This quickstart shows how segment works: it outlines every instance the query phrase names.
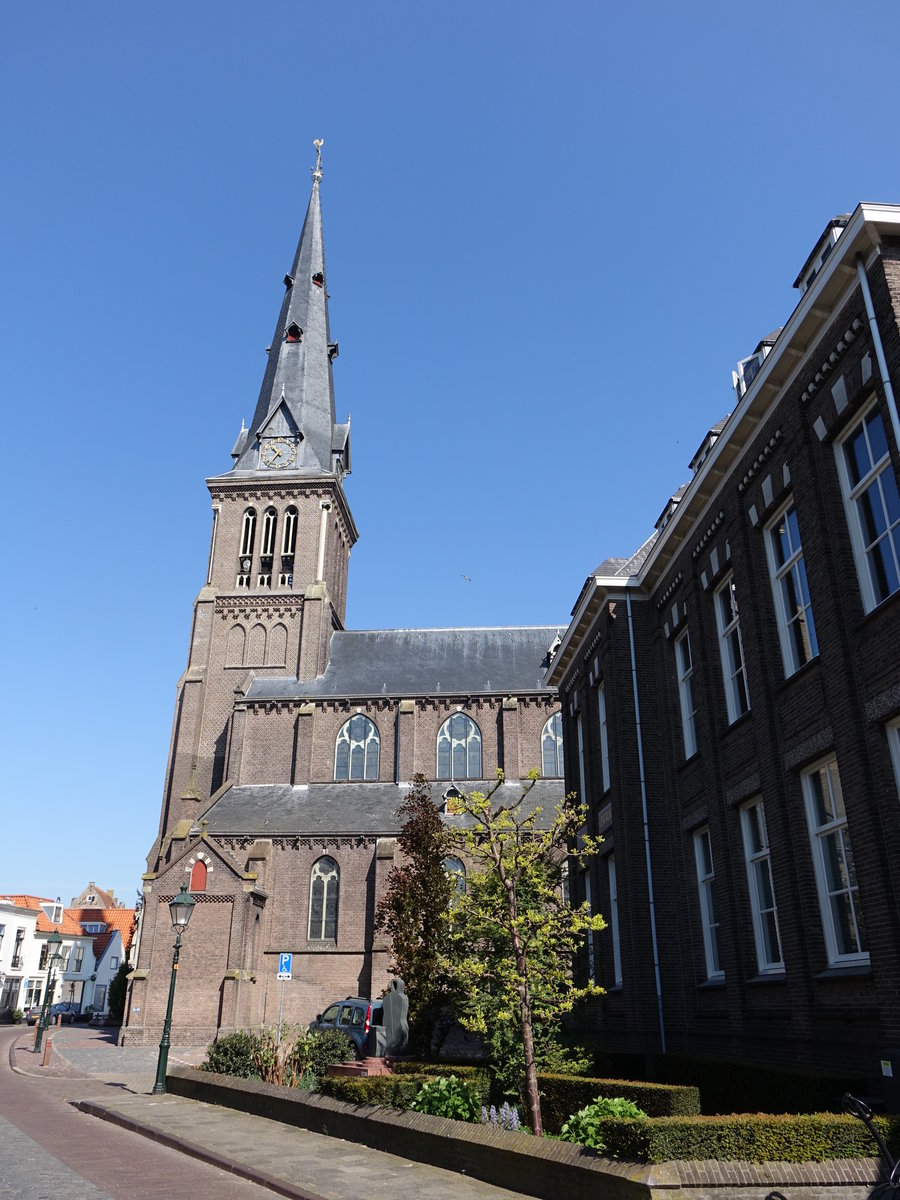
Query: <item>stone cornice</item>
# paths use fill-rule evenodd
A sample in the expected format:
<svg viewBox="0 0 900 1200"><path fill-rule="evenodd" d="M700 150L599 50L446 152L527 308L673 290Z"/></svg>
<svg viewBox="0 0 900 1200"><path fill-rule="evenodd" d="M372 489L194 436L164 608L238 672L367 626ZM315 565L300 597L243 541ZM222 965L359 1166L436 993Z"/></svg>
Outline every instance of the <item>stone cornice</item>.
<svg viewBox="0 0 900 1200"><path fill-rule="evenodd" d="M285 501L310 496L319 500L336 501L347 539L352 546L358 539L358 532L343 489L336 478L326 476L304 477L299 476L272 478L268 476L249 476L243 475L232 479L227 476L213 477L205 480L213 502L225 500L264 504L278 500Z"/></svg>

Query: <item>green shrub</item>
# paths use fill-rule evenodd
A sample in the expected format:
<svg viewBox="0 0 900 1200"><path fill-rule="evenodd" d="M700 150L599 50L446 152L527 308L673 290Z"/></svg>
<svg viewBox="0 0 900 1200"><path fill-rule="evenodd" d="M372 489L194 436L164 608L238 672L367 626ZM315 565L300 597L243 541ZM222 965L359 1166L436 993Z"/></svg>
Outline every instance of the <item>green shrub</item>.
<svg viewBox="0 0 900 1200"><path fill-rule="evenodd" d="M607 1097L621 1097L635 1104L648 1115L655 1117L700 1114L700 1098L697 1088L611 1079L586 1078L566 1075L540 1074L538 1078L544 1127L549 1133L559 1133L569 1116L599 1099Z"/></svg>
<svg viewBox="0 0 900 1200"><path fill-rule="evenodd" d="M201 1066L201 1070L244 1078L261 1078L255 1062L260 1040L256 1035L240 1030L208 1045L206 1061Z"/></svg>
<svg viewBox="0 0 900 1200"><path fill-rule="evenodd" d="M366 1077L362 1076L324 1076L319 1082L318 1090L321 1094L350 1103L361 1104L383 1105L400 1109L408 1109L428 1076L407 1074Z"/></svg>
<svg viewBox="0 0 900 1200"><path fill-rule="evenodd" d="M707 1159L761 1162L770 1161L812 1162L833 1159L876 1156L878 1151L869 1132L860 1121L848 1115L821 1113L809 1115L744 1114L728 1116L669 1117L645 1120L603 1120L597 1129L609 1155L633 1161L656 1163L677 1159ZM895 1154L900 1144L900 1117L876 1118L876 1123Z"/></svg>
<svg viewBox="0 0 900 1200"><path fill-rule="evenodd" d="M393 1075L407 1075L412 1074L431 1077L436 1077L453 1075L470 1085L482 1104L489 1099L491 1088L491 1075L488 1067L470 1064L453 1064L441 1062L428 1062L404 1060L392 1062Z"/></svg>
<svg viewBox="0 0 900 1200"><path fill-rule="evenodd" d="M15 1009L12 1013L12 1021L17 1024L21 1022L24 1018L24 1014L23 1010L19 1009Z"/></svg>
<svg viewBox="0 0 900 1200"><path fill-rule="evenodd" d="M302 1076L310 1074L317 1080L321 1079L326 1073L328 1066L354 1059L355 1053L351 1039L338 1029L324 1029L317 1031L305 1031L298 1036L294 1045L293 1059Z"/></svg>
<svg viewBox="0 0 900 1200"><path fill-rule="evenodd" d="M609 1119L638 1118L646 1118L647 1114L631 1101L620 1097L608 1097L600 1096L592 1103L571 1116L564 1124L559 1135L561 1140L575 1143L597 1150L604 1150L607 1146L601 1129Z"/></svg>
<svg viewBox="0 0 900 1200"><path fill-rule="evenodd" d="M481 1107L480 1100L469 1085L454 1075L429 1080L423 1083L410 1107L414 1111L471 1123L479 1123L481 1119Z"/></svg>

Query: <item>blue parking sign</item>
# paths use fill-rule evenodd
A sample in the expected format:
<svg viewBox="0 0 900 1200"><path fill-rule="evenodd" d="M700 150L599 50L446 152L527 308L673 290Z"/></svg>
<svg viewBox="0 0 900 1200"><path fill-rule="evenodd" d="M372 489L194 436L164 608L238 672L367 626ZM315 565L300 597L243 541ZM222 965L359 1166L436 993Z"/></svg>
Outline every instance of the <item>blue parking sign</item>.
<svg viewBox="0 0 900 1200"><path fill-rule="evenodd" d="M292 953L282 952L279 957L279 964L277 976L277 980L290 980L292 969Z"/></svg>

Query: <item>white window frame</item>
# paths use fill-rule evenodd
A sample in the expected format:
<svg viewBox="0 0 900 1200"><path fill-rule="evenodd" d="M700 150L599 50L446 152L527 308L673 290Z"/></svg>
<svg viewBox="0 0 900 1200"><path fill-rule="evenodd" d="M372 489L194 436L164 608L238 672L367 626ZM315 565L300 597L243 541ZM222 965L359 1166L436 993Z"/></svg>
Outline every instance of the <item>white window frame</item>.
<svg viewBox="0 0 900 1200"><path fill-rule="evenodd" d="M281 552L282 556L293 556L295 552L298 511L293 505L285 509L283 526Z"/></svg>
<svg viewBox="0 0 900 1200"><path fill-rule="evenodd" d="M274 508L270 507L265 510L262 524L261 557L270 558L274 556L276 540L277 520L277 513Z"/></svg>
<svg viewBox="0 0 900 1200"><path fill-rule="evenodd" d="M770 848L762 798L758 797L743 805L740 811L741 828L759 974L780 973L784 971L783 954L772 873ZM770 956L769 944L774 931L775 957Z"/></svg>
<svg viewBox="0 0 900 1200"><path fill-rule="evenodd" d="M438 731L436 742L436 775L438 780L477 779L482 778L483 764L483 742L480 727L468 714L458 711L447 717ZM446 772L441 769L441 744L442 740L448 743L448 766ZM456 752L457 748L462 748L463 772L457 772ZM462 735L457 731L461 728L465 731Z"/></svg>
<svg viewBox="0 0 900 1200"><path fill-rule="evenodd" d="M725 580L715 589L714 600L723 681L729 724L733 724L750 710L750 702L735 586L733 574L729 573ZM729 616L722 608L726 602L733 615ZM735 648L740 661L735 663ZM742 696L746 706L740 705ZM726 598L726 594L730 599L730 604Z"/></svg>
<svg viewBox="0 0 900 1200"><path fill-rule="evenodd" d="M831 755L808 768L801 776L822 924L829 964L833 966L869 964L870 959L860 936L860 906L852 850L847 829L847 820L836 756ZM849 904L856 949L841 950L834 912L835 904L842 895ZM835 887L828 876L828 859L825 849L826 843L833 839L832 844L841 874L848 880L847 885ZM823 773L827 786L827 798L835 815L822 821L817 811L817 795L823 795L821 784Z"/></svg>
<svg viewBox="0 0 900 1200"><path fill-rule="evenodd" d="M239 558L252 557L254 545L257 515L255 509L251 507L244 511L242 520Z"/></svg>
<svg viewBox="0 0 900 1200"><path fill-rule="evenodd" d="M795 501L792 497L767 524L765 541L777 624L785 677L789 677L819 654L818 647ZM778 553L782 542L777 529L784 522L787 553L782 564L778 564ZM805 657L801 659L795 635L797 629L806 631ZM787 592L790 588L798 602L789 612ZM789 520L791 512L795 518L793 530Z"/></svg>
<svg viewBox="0 0 900 1200"><path fill-rule="evenodd" d="M592 930L588 930L586 935L588 955L588 968L589 980L596 983L596 970L594 946L594 934ZM584 876L585 900L587 905L589 917L593 915L593 909L590 876L588 871L585 871Z"/></svg>
<svg viewBox="0 0 900 1200"><path fill-rule="evenodd" d="M721 948L719 940L720 923L716 909L715 872L709 825L705 825L695 831L693 836L703 938L705 963L708 980L724 979L724 970L721 964Z"/></svg>
<svg viewBox="0 0 900 1200"><path fill-rule="evenodd" d="M600 681L597 686L598 713L600 740L601 762L601 781L603 795L610 789L610 769L608 735L607 713L604 682Z"/></svg>
<svg viewBox="0 0 900 1200"><path fill-rule="evenodd" d="M622 976L619 919L615 853L607 856L607 868L609 888L610 918L609 922L612 938L614 983L617 987L622 985Z"/></svg>
<svg viewBox="0 0 900 1200"><path fill-rule="evenodd" d="M835 453L857 573L860 583L865 611L869 612L897 591L897 587L880 597L876 595L873 579L873 561L870 555L875 548L886 542L896 577L900 580L900 519L889 525L885 501L885 476L889 473L889 486L896 496L898 489L883 419L874 399L861 413L859 417L835 444ZM870 454L871 466L856 485L852 484L847 465L848 444L863 426L866 444ZM877 491L877 498L886 527L883 533L867 544L860 513L863 496L870 494L873 488ZM867 424L875 418L880 423L886 447L885 451L875 462Z"/></svg>
<svg viewBox="0 0 900 1200"><path fill-rule="evenodd" d="M340 868L337 862L328 854L316 860L311 869L310 876L308 922L308 940L315 942L336 942L340 912ZM313 928L314 887L317 880L322 880L322 900L320 920L316 928ZM328 934L328 903L331 890L336 890L334 924L333 932Z"/></svg>
<svg viewBox="0 0 900 1200"><path fill-rule="evenodd" d="M580 710L576 715L577 752L579 776L580 793L577 799L579 804L587 805L589 803L586 791L585 757L582 714Z"/></svg>
<svg viewBox="0 0 900 1200"><path fill-rule="evenodd" d="M696 706L692 684L693 664L689 630L685 629L675 642L675 653L678 678L680 708L685 760L689 759L697 753L698 749L696 730ZM685 663L685 648L687 661Z"/></svg>
<svg viewBox="0 0 900 1200"><path fill-rule="evenodd" d="M341 725L335 740L334 781L377 781L380 773L380 734L374 722L365 713L356 713ZM339 768L339 755L344 746L346 750L346 773ZM358 757L354 759L354 751L359 751Z"/></svg>

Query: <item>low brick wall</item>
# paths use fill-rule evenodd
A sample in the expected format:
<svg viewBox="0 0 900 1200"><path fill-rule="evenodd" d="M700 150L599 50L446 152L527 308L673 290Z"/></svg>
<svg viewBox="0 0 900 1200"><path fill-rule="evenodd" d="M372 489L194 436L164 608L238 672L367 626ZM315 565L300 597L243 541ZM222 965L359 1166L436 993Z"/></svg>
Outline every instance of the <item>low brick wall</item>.
<svg viewBox="0 0 900 1200"><path fill-rule="evenodd" d="M174 1068L167 1074L167 1090L174 1094L251 1113L453 1171L544 1200L628 1200L651 1197L684 1200L762 1200L774 1191L787 1200L868 1200L874 1186L884 1177L878 1159L843 1159L825 1163L796 1163L674 1162L651 1166L610 1160L573 1145L420 1114L367 1105L353 1105L324 1096L187 1068Z"/></svg>

